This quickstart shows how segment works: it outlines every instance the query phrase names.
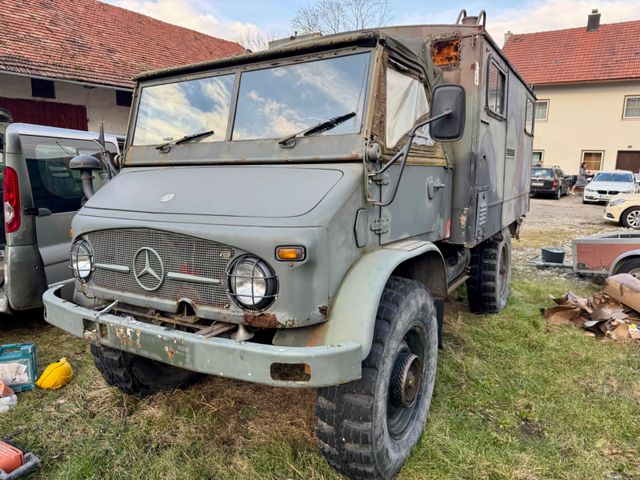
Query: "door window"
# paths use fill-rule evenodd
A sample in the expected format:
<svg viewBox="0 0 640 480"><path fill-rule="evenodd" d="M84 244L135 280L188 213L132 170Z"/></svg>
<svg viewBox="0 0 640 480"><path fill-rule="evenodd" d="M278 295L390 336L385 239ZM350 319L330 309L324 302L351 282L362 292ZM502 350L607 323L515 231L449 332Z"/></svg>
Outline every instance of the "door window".
<svg viewBox="0 0 640 480"><path fill-rule="evenodd" d="M424 85L417 80L388 67L387 72L386 111L386 147L393 148L408 133L418 119L429 112L429 108ZM419 130L414 143L430 146L435 144L428 134L428 125Z"/></svg>
<svg viewBox="0 0 640 480"><path fill-rule="evenodd" d="M506 86L505 75L492 60L489 64L487 91L487 107L489 111L504 118L505 112L505 94Z"/></svg>
<svg viewBox="0 0 640 480"><path fill-rule="evenodd" d="M69 169L69 161L78 154L88 154L100 159L100 148L95 142L88 140L65 139L22 135L21 140L22 150L26 161L33 198L34 208L47 208L53 213L71 212L79 210L85 200L79 171ZM94 173L94 191L100 188L109 180L109 171L106 165L102 169ZM106 149L111 157L115 156L117 149L115 145L107 142Z"/></svg>

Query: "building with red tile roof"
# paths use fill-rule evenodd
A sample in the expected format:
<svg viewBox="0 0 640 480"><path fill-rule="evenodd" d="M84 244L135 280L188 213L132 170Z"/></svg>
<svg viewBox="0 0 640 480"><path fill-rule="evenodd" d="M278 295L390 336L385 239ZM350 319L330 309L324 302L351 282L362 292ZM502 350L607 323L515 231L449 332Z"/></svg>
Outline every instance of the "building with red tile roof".
<svg viewBox="0 0 640 480"><path fill-rule="evenodd" d="M134 76L144 71L198 62L243 53L243 48L239 44L160 21L138 13L94 0L1 0L0 5L0 17L2 21L2 35L0 39L0 107L10 111L15 120L71 128L94 129L103 121L106 129L114 133L125 133Z"/></svg>
<svg viewBox="0 0 640 480"><path fill-rule="evenodd" d="M546 165L559 165L570 173L577 173L580 163L585 161L589 170L616 169L629 169L640 173L640 20L607 24L600 24L601 14L595 9L588 17L587 26L560 30L523 34L506 33L503 51L528 84L532 86L537 96L534 150L534 159L542 161Z"/></svg>

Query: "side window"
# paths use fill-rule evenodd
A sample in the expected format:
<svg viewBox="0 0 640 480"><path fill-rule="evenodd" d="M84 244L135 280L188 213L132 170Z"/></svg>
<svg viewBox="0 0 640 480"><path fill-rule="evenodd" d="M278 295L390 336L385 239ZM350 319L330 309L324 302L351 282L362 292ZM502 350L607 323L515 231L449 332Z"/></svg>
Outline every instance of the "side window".
<svg viewBox="0 0 640 480"><path fill-rule="evenodd" d="M535 107L533 101L527 97L526 103L525 120L525 133L530 136L533 136L534 120L534 111Z"/></svg>
<svg viewBox="0 0 640 480"><path fill-rule="evenodd" d="M394 148L403 137L413 126L416 120L430 111L424 85L416 79L401 73L389 67L386 76L387 83L386 88L386 120L385 135L387 148ZM433 140L428 136L428 126L418 131L420 137L416 137L416 144L430 146L434 144Z"/></svg>
<svg viewBox="0 0 640 480"><path fill-rule="evenodd" d="M53 213L73 212L80 209L84 196L79 172L69 169L69 162L75 155L86 154L100 157L100 149L93 141L30 136L22 135L21 140L22 150L25 158L31 186L34 205L37 208L47 208ZM94 173L94 187L96 191L109 180L109 174L106 166L101 170ZM107 142L107 150L112 157L117 151L116 146Z"/></svg>
<svg viewBox="0 0 640 480"><path fill-rule="evenodd" d="M505 117L505 88L506 86L505 75L492 60L489 63L487 89L487 109L491 112L502 117Z"/></svg>

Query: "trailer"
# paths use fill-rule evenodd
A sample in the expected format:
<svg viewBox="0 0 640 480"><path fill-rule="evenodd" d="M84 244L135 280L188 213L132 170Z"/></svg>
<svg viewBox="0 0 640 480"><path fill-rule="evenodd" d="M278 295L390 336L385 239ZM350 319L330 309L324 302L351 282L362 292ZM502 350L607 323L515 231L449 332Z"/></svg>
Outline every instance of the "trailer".
<svg viewBox="0 0 640 480"><path fill-rule="evenodd" d="M640 232L633 232L623 231L576 238L572 240L573 271L579 274L598 276L607 276L622 273L629 273L640 278Z"/></svg>

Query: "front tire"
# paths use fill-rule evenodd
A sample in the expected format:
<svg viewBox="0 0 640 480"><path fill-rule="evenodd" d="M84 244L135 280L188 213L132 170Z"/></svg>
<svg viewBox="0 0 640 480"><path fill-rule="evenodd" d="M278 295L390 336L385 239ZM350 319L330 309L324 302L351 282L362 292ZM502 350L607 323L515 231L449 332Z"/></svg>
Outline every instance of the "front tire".
<svg viewBox="0 0 640 480"><path fill-rule="evenodd" d="M496 313L506 307L509 298L511 275L511 239L509 229L504 229L501 233L481 243L471 250L470 276L466 283L469 307L473 313Z"/></svg>
<svg viewBox="0 0 640 480"><path fill-rule="evenodd" d="M640 229L640 207L631 207L623 212L621 216L621 224L627 228Z"/></svg>
<svg viewBox="0 0 640 480"><path fill-rule="evenodd" d="M371 350L362 365L362 378L342 385L318 389L316 405L316 431L321 452L331 466L348 477L355 479L389 479L398 472L421 436L430 406L435 380L438 344L436 309L431 295L421 284L413 280L392 276L386 286L379 304Z"/></svg>
<svg viewBox="0 0 640 480"><path fill-rule="evenodd" d="M145 397L163 390L187 387L200 379L203 375L122 351L118 350L95 343L91 343L91 350L95 365L109 385L116 387L127 394L139 397Z"/></svg>

